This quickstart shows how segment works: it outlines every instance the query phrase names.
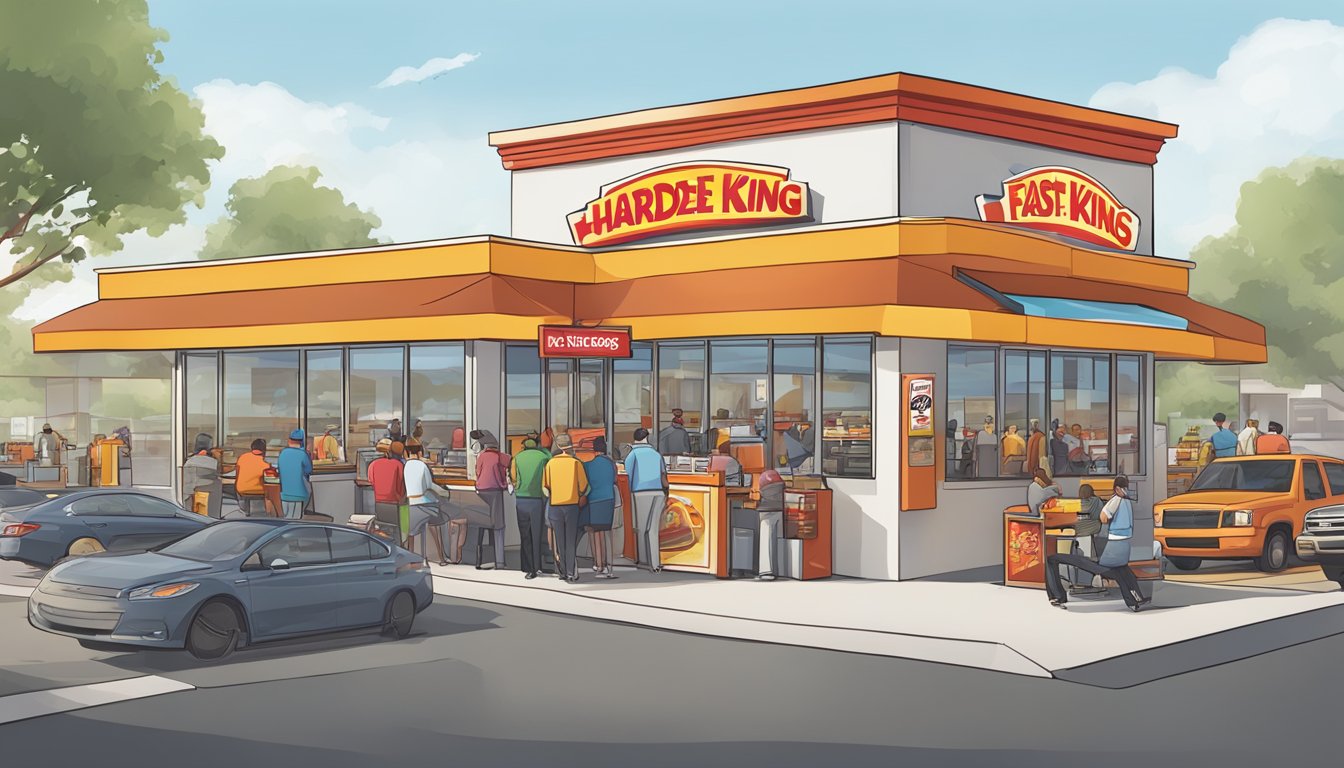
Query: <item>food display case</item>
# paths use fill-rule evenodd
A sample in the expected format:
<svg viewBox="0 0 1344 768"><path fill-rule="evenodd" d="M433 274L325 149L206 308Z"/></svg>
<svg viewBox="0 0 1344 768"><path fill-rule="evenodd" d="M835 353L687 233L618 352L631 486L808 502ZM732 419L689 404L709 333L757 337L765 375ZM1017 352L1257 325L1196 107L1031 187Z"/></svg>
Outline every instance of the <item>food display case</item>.
<svg viewBox="0 0 1344 768"><path fill-rule="evenodd" d="M689 472L669 466L669 494L659 525L660 560L665 570L707 573L723 578L729 577L729 533L727 492L722 471ZM616 482L622 499L625 533L622 544L622 556L632 560L637 559L637 533L633 518L633 505L627 477L621 467ZM699 468L701 459L696 457L690 465ZM687 457L670 457L674 461Z"/></svg>
<svg viewBox="0 0 1344 768"><path fill-rule="evenodd" d="M781 576L805 580L832 576L832 491L824 489L805 489L789 488L785 493L782 537L778 544L781 551L777 559Z"/></svg>

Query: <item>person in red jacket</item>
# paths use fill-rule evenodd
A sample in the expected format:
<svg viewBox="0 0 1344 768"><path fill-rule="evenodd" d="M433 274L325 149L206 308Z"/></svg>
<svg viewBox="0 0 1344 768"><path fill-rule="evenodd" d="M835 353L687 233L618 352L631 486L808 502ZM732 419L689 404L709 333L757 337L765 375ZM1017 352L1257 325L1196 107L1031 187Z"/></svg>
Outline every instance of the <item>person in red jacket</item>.
<svg viewBox="0 0 1344 768"><path fill-rule="evenodd" d="M375 515L380 527L392 534L392 540L396 542L404 541L400 529L400 505L404 503L406 496L403 459L404 445L399 442L392 442L387 455L379 457L370 463L367 470L368 479L373 489L375 501Z"/></svg>

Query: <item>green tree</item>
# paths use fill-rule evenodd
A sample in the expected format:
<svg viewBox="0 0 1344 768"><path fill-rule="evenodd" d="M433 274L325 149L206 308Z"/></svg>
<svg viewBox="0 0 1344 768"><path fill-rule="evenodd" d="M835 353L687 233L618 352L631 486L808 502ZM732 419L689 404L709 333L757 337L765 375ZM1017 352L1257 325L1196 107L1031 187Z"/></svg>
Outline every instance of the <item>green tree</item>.
<svg viewBox="0 0 1344 768"><path fill-rule="evenodd" d="M1190 257L1199 264L1192 277L1192 294L1203 301L1253 319L1265 325L1268 345L1268 364L1257 374L1282 386L1297 386L1314 381L1325 381L1344 387L1344 244L1344 159L1303 158L1286 167L1269 169L1241 187L1235 226L1221 236L1207 238L1194 248Z"/></svg>
<svg viewBox="0 0 1344 768"><path fill-rule="evenodd" d="M371 232L382 224L377 216L345 201L343 194L337 189L316 185L321 175L317 168L302 166L276 166L259 177L241 179L231 187L226 207L228 214L207 228L206 242L199 255L203 259L236 258L278 253L346 248L378 244Z"/></svg>
<svg viewBox="0 0 1344 768"><path fill-rule="evenodd" d="M0 94L4 94L4 108L0 110L0 241L17 259L8 275L0 276L0 287L19 281L47 263L60 259L71 264L93 254L119 250L124 235L145 229L153 236L184 220L184 207L190 202L200 207L209 179L208 162L223 157L221 145L202 133L204 118L198 104L158 71L165 32L149 25L146 0L7 2L0 30Z"/></svg>

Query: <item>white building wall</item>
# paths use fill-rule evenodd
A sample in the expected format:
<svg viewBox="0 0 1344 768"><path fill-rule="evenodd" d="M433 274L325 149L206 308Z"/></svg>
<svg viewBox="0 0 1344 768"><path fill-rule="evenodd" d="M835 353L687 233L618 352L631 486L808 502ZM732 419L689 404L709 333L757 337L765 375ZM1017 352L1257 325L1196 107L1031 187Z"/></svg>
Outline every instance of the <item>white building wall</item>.
<svg viewBox="0 0 1344 768"><path fill-rule="evenodd" d="M874 380L874 480L827 478L828 485L833 491L833 571L839 575L875 579L895 580L900 572L900 513L899 509L901 382L900 363L901 339L880 337L875 340Z"/></svg>
<svg viewBox="0 0 1344 768"><path fill-rule="evenodd" d="M566 216L599 196L600 187L647 170L672 163L707 161L732 161L790 168L792 178L809 184L816 224L890 217L896 216L896 122L879 124L816 130L777 136L712 144L644 154L512 172L511 236L548 243L572 243ZM759 228L757 232L796 228L801 225ZM658 237L641 242L659 242Z"/></svg>

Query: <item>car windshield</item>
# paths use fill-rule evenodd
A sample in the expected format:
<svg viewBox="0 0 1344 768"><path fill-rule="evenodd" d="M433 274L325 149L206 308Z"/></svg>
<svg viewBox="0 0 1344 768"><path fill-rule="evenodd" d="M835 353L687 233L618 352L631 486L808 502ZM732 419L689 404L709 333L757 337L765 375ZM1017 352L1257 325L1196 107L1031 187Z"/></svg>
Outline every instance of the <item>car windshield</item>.
<svg viewBox="0 0 1344 768"><path fill-rule="evenodd" d="M223 522L214 524L158 549L158 553L203 562L218 562L228 560L244 554L257 540L275 528L269 526L245 522Z"/></svg>
<svg viewBox="0 0 1344 768"><path fill-rule="evenodd" d="M1239 490L1284 493L1291 491L1296 462L1289 460L1249 460L1245 461L1215 461L1202 471L1191 487L1190 491L1229 490Z"/></svg>

